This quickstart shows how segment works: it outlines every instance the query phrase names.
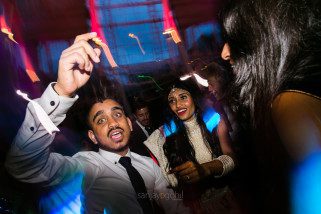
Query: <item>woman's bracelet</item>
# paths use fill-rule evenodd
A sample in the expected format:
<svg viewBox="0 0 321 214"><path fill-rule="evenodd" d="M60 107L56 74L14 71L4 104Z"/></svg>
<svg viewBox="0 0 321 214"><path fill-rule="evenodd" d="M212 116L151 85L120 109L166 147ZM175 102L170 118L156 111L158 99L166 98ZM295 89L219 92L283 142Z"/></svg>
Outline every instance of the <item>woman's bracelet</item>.
<svg viewBox="0 0 321 214"><path fill-rule="evenodd" d="M217 177L221 177L227 174L233 170L235 166L234 161L230 156L226 155L222 155L215 159L220 161L223 165L223 170L221 174L222 175L214 176Z"/></svg>

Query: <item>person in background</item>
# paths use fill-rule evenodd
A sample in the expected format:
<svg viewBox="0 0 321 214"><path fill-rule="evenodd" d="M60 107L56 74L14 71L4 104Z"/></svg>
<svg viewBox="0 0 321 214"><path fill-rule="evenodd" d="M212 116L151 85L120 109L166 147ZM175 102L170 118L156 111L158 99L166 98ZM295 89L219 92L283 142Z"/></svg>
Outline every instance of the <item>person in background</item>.
<svg viewBox="0 0 321 214"><path fill-rule="evenodd" d="M132 122L133 126L133 131L132 131L129 145L131 150L132 151L136 153L144 156L151 157L152 155L148 149L143 143L150 135L154 130L151 119L148 105L144 102L140 101L136 101L133 105L133 111L135 120Z"/></svg>
<svg viewBox="0 0 321 214"><path fill-rule="evenodd" d="M79 152L72 157L64 156L50 151L50 146L56 133L50 134L45 123L37 116L35 103L29 102L25 119L16 136L7 155L5 165L9 173L22 182L35 183L46 187L67 184L71 185L71 189L61 191L57 188L55 197L48 200L52 205L47 205L47 213L64 212L69 209L63 206L70 203L72 212L77 212L75 206L80 199L82 203L81 211L85 213L129 213L154 213L151 200L156 200L167 213L184 213L189 211L175 195L171 189L167 188L168 184L160 169L150 158L144 157L130 151L128 144L132 127L131 122L125 113L122 106L114 94L117 90L115 88L110 90L106 87L100 87L96 88L97 84L92 84L93 96L86 97L86 106L81 105L87 112L85 120L89 128L87 133L92 142L100 147L98 152L89 151ZM88 41L96 37L97 33L87 33L76 37L73 45L63 51L59 61L58 77L56 83L51 83L39 99L35 100L45 112L42 118L50 119L57 127L65 118L68 110L78 98L76 91L87 83L93 71L94 63L99 63L100 49L91 47ZM66 197L70 190L77 201L71 203L71 197ZM66 199L61 201L60 206L53 206L59 203L59 199ZM79 193L77 187L82 187Z"/></svg>
<svg viewBox="0 0 321 214"><path fill-rule="evenodd" d="M235 138L235 134L237 131L237 125L235 119L234 113L230 107L230 103L227 97L228 97L229 90L233 79L233 75L230 70L219 64L215 62L211 62L211 63L204 67L201 71L203 76L207 79L209 85L208 90L210 94L209 98L214 108L220 115L225 121L228 127L230 134L233 140Z"/></svg>
<svg viewBox="0 0 321 214"><path fill-rule="evenodd" d="M223 100L226 98L226 93L227 95L229 85L231 82L233 77L230 71L219 64L215 62L211 62L202 69L205 70L206 74L205 74L209 84L208 89L214 96L218 101Z"/></svg>
<svg viewBox="0 0 321 214"><path fill-rule="evenodd" d="M167 123L163 126L153 132L149 138L144 143L157 158L163 173L166 177L173 188L178 192L183 191L184 201L187 206L191 207L194 213L240 213L232 193L227 184L227 175L234 170L236 163L235 155L231 145L231 141L226 124L224 120L220 120L218 115L212 108L208 118L213 118L205 123L203 117L205 113L200 100L201 93L197 85L192 79L183 81L177 80L168 89L166 94L167 110Z"/></svg>
<svg viewBox="0 0 321 214"><path fill-rule="evenodd" d="M221 54L222 58L230 62L236 76L233 89L238 95L237 107L240 114L238 121L248 127L247 142L252 142L249 148L243 148L250 154L253 150L255 158L251 163L252 167L251 172L255 177L258 193L256 199L256 213L321 213L321 207L319 201L321 197L320 181L321 173L320 169L321 159L321 38L321 13L316 1L278 0L236 0L229 3L222 13L222 22L225 44Z"/></svg>

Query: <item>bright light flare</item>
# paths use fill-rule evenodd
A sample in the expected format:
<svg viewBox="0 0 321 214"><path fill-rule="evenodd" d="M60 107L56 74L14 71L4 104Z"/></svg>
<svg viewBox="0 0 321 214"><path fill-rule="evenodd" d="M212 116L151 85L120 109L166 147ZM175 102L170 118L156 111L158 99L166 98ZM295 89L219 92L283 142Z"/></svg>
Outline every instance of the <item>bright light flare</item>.
<svg viewBox="0 0 321 214"><path fill-rule="evenodd" d="M163 32L164 36L166 34L170 34L173 40L176 44L180 42L181 42L181 40L176 30L171 28L168 29Z"/></svg>
<svg viewBox="0 0 321 214"><path fill-rule="evenodd" d="M11 31L10 26L9 28L7 24L4 16L0 16L0 22L1 32L4 32L2 33L7 34L9 39L17 44L19 43L12 37L14 36L12 32Z"/></svg>
<svg viewBox="0 0 321 214"><path fill-rule="evenodd" d="M131 34L130 32L128 36L132 38L137 38L137 36L135 36L132 32Z"/></svg>
<svg viewBox="0 0 321 214"><path fill-rule="evenodd" d="M209 86L208 81L197 74L193 73L195 74L193 74L198 83L205 87L208 87Z"/></svg>
<svg viewBox="0 0 321 214"><path fill-rule="evenodd" d="M26 52L26 51L23 44L20 44L20 50L19 50L22 57L23 62L26 68L25 70L32 82L35 82L40 81L40 80L36 73L34 68L33 67L30 59ZM7 34L9 39L17 44L19 43L14 39L14 36L10 28L7 24L4 16L0 16L0 22L1 32L4 32L2 33Z"/></svg>
<svg viewBox="0 0 321 214"><path fill-rule="evenodd" d="M206 108L203 114L203 118L202 118L209 132L213 132L213 131L218 125L220 121L220 115L212 108ZM168 137L177 132L177 127L174 121L175 120L171 120L169 124L164 124L163 128L163 132L166 137Z"/></svg>
<svg viewBox="0 0 321 214"><path fill-rule="evenodd" d="M130 32L128 36L132 38L136 39L136 40L143 55L145 55L145 52L141 44L139 39L135 34L131 33Z"/></svg>
<svg viewBox="0 0 321 214"><path fill-rule="evenodd" d="M188 74L187 75L181 76L180 79L182 81L184 81L190 78L191 77L193 76Z"/></svg>
<svg viewBox="0 0 321 214"><path fill-rule="evenodd" d="M34 82L40 81L40 80L36 73L31 61L30 57L29 57L23 44L20 44L20 53L25 66L25 70L27 74L33 83Z"/></svg>
<svg viewBox="0 0 321 214"><path fill-rule="evenodd" d="M14 36L12 32L10 32L10 30L6 28L1 28L1 31L6 34L7 34L9 39L17 44L19 43L12 37Z"/></svg>
<svg viewBox="0 0 321 214"><path fill-rule="evenodd" d="M212 131L216 128L220 121L220 116L215 110L215 109L210 107L205 110L203 114L203 121L204 121L207 128L209 132L214 132Z"/></svg>
<svg viewBox="0 0 321 214"><path fill-rule="evenodd" d="M32 82L36 82L40 81L39 77L36 75L35 71L30 69L26 69L26 72L29 77L30 78Z"/></svg>
<svg viewBox="0 0 321 214"><path fill-rule="evenodd" d="M188 74L180 77L180 80L183 81L184 81L192 77L193 76L194 76L197 82L201 85L205 87L208 87L209 86L208 81L197 74L195 73L191 73L193 74Z"/></svg>
<svg viewBox="0 0 321 214"><path fill-rule="evenodd" d="M46 213L55 214L83 214L83 209L82 202L84 197L85 197L82 193L82 185L84 177L84 172L73 173L74 174L67 174L68 178L62 183L64 184L59 185L54 188L48 193L44 195L40 198L40 203Z"/></svg>
<svg viewBox="0 0 321 214"><path fill-rule="evenodd" d="M292 171L291 176L291 205L293 214L302 214L300 213L309 214L314 214L321 213L321 207L320 203L321 193L321 157L320 146L316 147L318 148L314 148L313 152L309 155L302 161L297 164ZM314 139L309 139L308 142L312 140ZM315 145L314 143L308 145ZM317 144L320 141L316 141Z"/></svg>

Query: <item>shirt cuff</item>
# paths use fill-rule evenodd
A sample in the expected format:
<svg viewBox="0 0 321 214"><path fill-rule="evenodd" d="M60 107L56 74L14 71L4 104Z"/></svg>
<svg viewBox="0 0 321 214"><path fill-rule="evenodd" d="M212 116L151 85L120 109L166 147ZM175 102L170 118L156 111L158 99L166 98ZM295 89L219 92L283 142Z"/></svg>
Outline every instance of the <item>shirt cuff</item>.
<svg viewBox="0 0 321 214"><path fill-rule="evenodd" d="M40 98L35 100L35 101L39 103L40 105L48 115L54 114L55 115L62 115L66 114L70 107L76 102L79 97L76 95L73 97L69 97L59 96L55 91L53 88L56 82L52 82L54 83L50 83Z"/></svg>

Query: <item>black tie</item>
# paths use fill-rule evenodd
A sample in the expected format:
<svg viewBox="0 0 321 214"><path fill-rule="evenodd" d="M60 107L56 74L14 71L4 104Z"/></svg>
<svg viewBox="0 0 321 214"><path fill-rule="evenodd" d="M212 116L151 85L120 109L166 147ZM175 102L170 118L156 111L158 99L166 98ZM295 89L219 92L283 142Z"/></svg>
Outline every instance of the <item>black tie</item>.
<svg viewBox="0 0 321 214"><path fill-rule="evenodd" d="M132 166L130 157L120 157L119 162L126 170L136 193L137 197L137 199L145 214L153 213L153 209L147 193L146 187L144 181L142 177L136 169Z"/></svg>

